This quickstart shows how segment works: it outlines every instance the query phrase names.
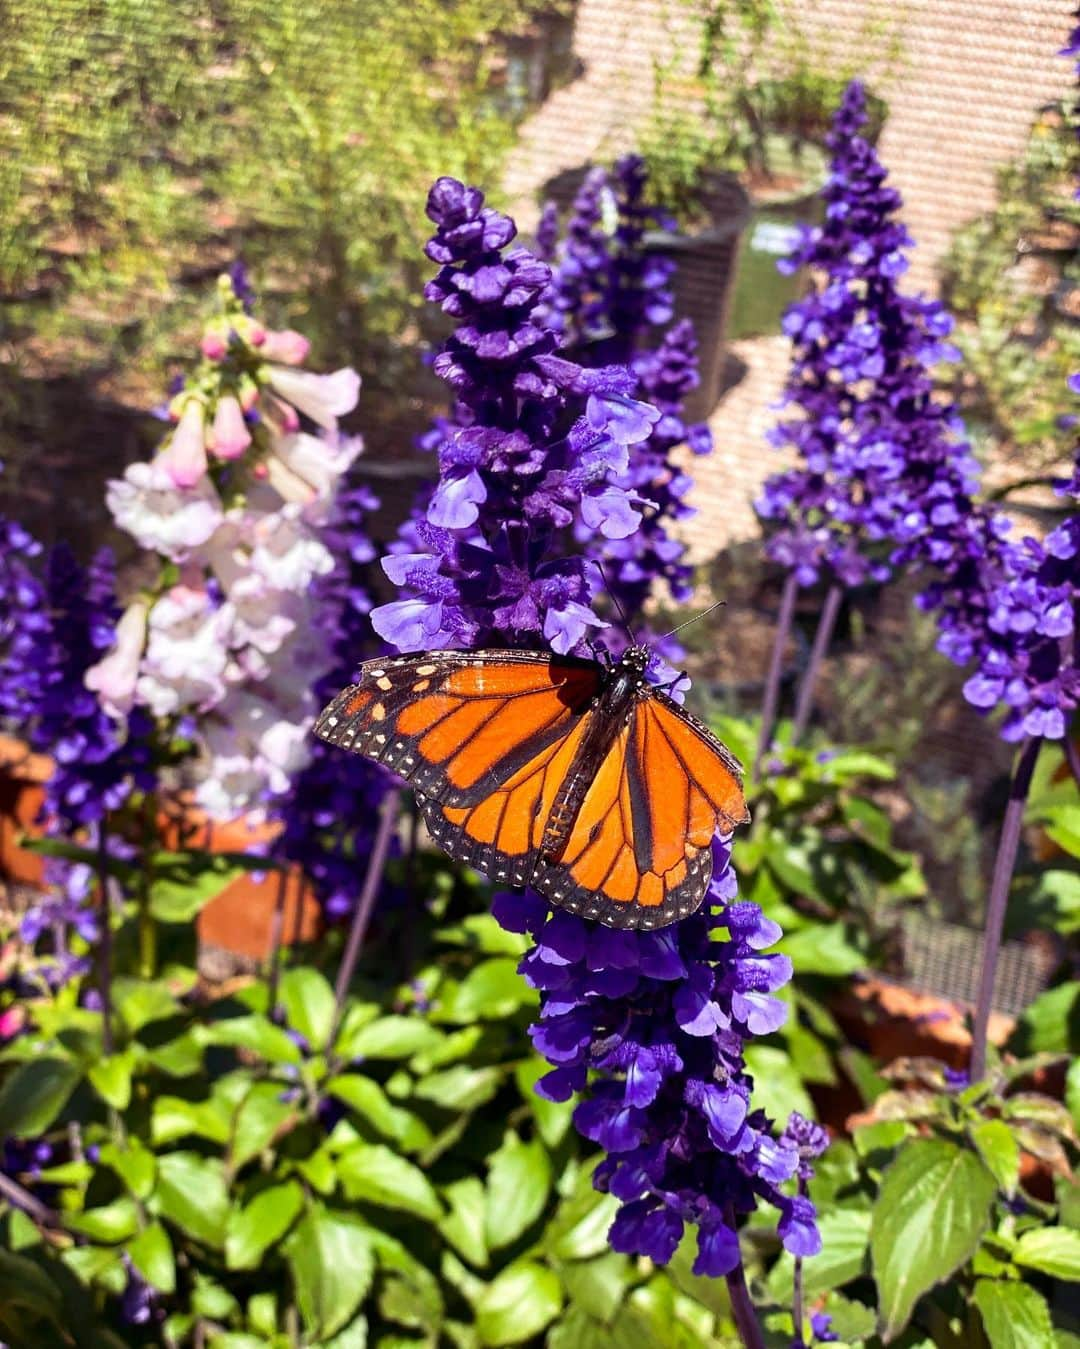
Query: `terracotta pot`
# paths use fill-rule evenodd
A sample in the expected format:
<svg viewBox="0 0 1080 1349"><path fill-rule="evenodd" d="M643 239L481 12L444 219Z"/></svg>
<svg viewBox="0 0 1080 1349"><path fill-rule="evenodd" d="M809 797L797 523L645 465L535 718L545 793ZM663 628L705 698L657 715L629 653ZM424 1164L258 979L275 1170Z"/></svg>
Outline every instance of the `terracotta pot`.
<svg viewBox="0 0 1080 1349"><path fill-rule="evenodd" d="M966 1007L936 994L919 992L877 976L868 976L858 982L831 1007L847 1040L886 1063L901 1057L926 1056L937 1058L955 1068L967 1067L972 1038L965 1025ZM989 1041L999 1047L1007 1040L1015 1025L1014 1017L995 1012L990 1017Z"/></svg>
<svg viewBox="0 0 1080 1349"><path fill-rule="evenodd" d="M262 960L270 954L279 899L283 900L282 940L286 945L314 940L321 930L321 912L315 896L296 867L287 872L243 873L204 907L196 920L200 945L218 947L240 956ZM215 853L244 852L273 841L281 833L281 825L273 822L253 823L245 817L226 822L212 820L183 795L169 802L158 818L162 841L167 848L202 848Z"/></svg>
<svg viewBox="0 0 1080 1349"><path fill-rule="evenodd" d="M280 873L244 873L204 908L196 921L200 942L249 958L264 959L270 951L280 885L285 884L282 936L286 943L313 941L321 929L321 911L311 890L295 867L282 879ZM42 887L44 858L17 845L21 836L40 837L45 833L42 812L45 786L53 767L50 757L30 752L22 741L0 736L0 876L9 883ZM245 852L278 836L280 824L253 825L243 818L225 823L212 821L184 797L169 801L158 816L161 841L164 848L197 847L216 852Z"/></svg>
<svg viewBox="0 0 1080 1349"><path fill-rule="evenodd" d="M42 887L44 858L18 846L21 836L39 836L43 831L42 813L46 784L52 772L52 761L46 756L31 752L24 743L9 737L0 737L0 876L9 883Z"/></svg>

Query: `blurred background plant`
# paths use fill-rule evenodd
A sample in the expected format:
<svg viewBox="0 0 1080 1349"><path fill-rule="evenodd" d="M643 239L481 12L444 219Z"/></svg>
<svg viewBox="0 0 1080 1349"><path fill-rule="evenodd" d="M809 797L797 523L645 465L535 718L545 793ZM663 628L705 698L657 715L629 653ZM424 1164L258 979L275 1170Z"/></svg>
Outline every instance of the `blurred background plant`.
<svg viewBox="0 0 1080 1349"><path fill-rule="evenodd" d="M423 310L417 299L424 192L440 171L494 182L523 107L504 98L514 34L528 28L537 7L522 0L471 0L448 7L433 0L408 8L359 0L329 7L314 0L206 5L197 0L112 1L90 8L12 2L4 7L5 40L0 58L0 343L0 455L7 467L6 491L22 496L24 514L36 500L43 529L53 529L46 505L59 480L78 492L82 515L98 525L101 480L146 450L147 433L141 415L162 368L180 357L218 272L239 255L257 272L269 322L283 328L299 323L310 338L316 363L345 351L364 364L369 392L381 413L370 421L389 440L424 414L399 390L424 387L418 347ZM101 475L67 470L87 435L108 448Z"/></svg>

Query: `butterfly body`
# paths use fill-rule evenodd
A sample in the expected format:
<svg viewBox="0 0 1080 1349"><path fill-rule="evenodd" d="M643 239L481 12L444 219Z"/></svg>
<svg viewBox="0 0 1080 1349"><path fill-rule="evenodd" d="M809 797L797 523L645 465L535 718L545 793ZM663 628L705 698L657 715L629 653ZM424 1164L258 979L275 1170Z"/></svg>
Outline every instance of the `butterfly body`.
<svg viewBox="0 0 1080 1349"><path fill-rule="evenodd" d="M710 732L645 678L649 650L632 646L615 665L528 651L443 651L365 663L358 682L336 697L317 722L315 732L331 743L365 754L392 769L412 785L432 838L449 853L504 885L532 885L554 903L610 926L655 928L696 910L711 877L711 839L718 828L726 833L747 819L737 762Z"/></svg>

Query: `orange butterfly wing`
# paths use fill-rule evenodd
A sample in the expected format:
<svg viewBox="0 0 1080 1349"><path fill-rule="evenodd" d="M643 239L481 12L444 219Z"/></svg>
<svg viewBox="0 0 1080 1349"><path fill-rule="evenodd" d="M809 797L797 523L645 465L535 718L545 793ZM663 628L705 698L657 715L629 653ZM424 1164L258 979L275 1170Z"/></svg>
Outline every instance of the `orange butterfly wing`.
<svg viewBox="0 0 1080 1349"><path fill-rule="evenodd" d="M726 834L749 818L742 793L739 764L708 730L660 692L650 691L638 702L628 725L622 728L592 778L572 829L557 858L539 852L546 819L587 727L587 715L579 719L561 742L543 748L477 804L457 805L421 800L424 817L434 838L448 853L505 884L531 884L555 904L612 927L659 928L698 909L712 875L711 841L718 828Z"/></svg>
<svg viewBox="0 0 1080 1349"><path fill-rule="evenodd" d="M450 804L477 805L489 799L492 791L519 767L561 743L576 726L599 688L601 671L591 662L527 651L441 652L365 662L357 683L343 691L321 714L314 731L328 742L364 754L389 767L429 798Z"/></svg>
<svg viewBox="0 0 1080 1349"><path fill-rule="evenodd" d="M711 876L711 840L718 827L726 833L747 819L738 763L709 731L658 690L645 691L593 771L573 826L556 856L544 856L541 847L548 818L596 712L592 705L605 674L596 663L528 651L440 652L365 663L358 683L337 696L314 728L326 741L371 756L413 784L432 838L448 853L506 886L531 884L555 904L613 927L656 928L688 915L700 905Z"/></svg>

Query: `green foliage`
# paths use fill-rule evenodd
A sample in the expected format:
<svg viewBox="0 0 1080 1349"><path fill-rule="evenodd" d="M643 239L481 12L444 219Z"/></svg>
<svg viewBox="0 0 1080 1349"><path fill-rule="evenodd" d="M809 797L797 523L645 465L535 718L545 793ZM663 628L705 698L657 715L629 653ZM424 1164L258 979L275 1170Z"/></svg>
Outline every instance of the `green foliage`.
<svg viewBox="0 0 1080 1349"><path fill-rule="evenodd" d="M196 332L203 293L219 270L239 255L251 266L275 323L300 325L312 340L317 364L365 349L368 390L395 389L419 372L413 349L422 318L418 273L426 191L442 172L493 185L514 129L497 96L509 41L529 23L532 7L526 0L420 0L406 7L363 0L220 0L107 0L89 7L11 0L3 8L4 43L0 45L0 293L6 300L3 332L17 361L0 386L0 407L10 397L12 437L2 456L17 471L29 421L53 453L71 403L108 374L110 396L147 409L156 399L157 373ZM42 370L71 378L59 408L55 392L37 402L20 377L24 355L28 382Z"/></svg>
<svg viewBox="0 0 1080 1349"><path fill-rule="evenodd" d="M837 1085L846 1074L869 1101L872 1076L855 1050L848 1046L828 1006L829 998L850 983L853 974L878 964L903 904L922 896L925 889L917 859L894 844L892 820L870 793L896 777L890 759L863 750L813 747L772 751L748 794L753 823L739 837L736 859L742 897L756 902L785 932L777 949L790 957L794 971L793 983L779 994L789 1001L788 1021L777 1035L750 1047L759 1103L777 1118L794 1108L813 1113L806 1087ZM721 717L712 722L719 736L744 763L753 762L756 727L750 722Z"/></svg>
<svg viewBox="0 0 1080 1349"><path fill-rule="evenodd" d="M732 1328L725 1302L687 1272L658 1273L610 1251L607 1238L615 1201L592 1188L594 1157L569 1126L572 1105L541 1101L532 1088L546 1065L524 1049L535 997L513 969L525 940L502 932L488 914L476 914L472 885L443 885L414 938L417 965L408 984L385 976L392 936L372 952L332 1041L337 1009L331 983L318 967L300 963L282 971L274 1010L265 983L254 979L214 1002L195 998L183 977L173 983L119 971L114 982L114 1053L103 1057L101 1015L79 1007L69 991L31 1003L35 1033L12 1042L0 1067L0 1107L15 1138L43 1135L57 1148L57 1162L40 1177L16 1174L18 1184L48 1184L55 1213L39 1229L15 1208L0 1211L0 1293L9 1274L20 1291L0 1308L0 1329L14 1345L61 1345L56 1326L94 1327L78 1345L123 1345L338 1346L563 1344L574 1327L582 1343L689 1345L691 1333L718 1343ZM125 1257L150 1288L165 1321L129 1326L119 1310L128 1279Z"/></svg>
<svg viewBox="0 0 1080 1349"><path fill-rule="evenodd" d="M957 392L976 428L981 430L993 454L1022 465L1024 473L997 493L1003 495L1051 478L1053 468L1067 451L1056 419L1067 406L1066 380L1080 361L1080 338L1075 321L1080 303L1080 215L1073 194L1080 159L1068 107L1060 106L1044 111L1034 126L1022 156L999 172L997 206L956 233L943 267L947 302L961 321L955 337L965 359L956 374Z"/></svg>
<svg viewBox="0 0 1080 1349"><path fill-rule="evenodd" d="M834 1142L808 1189L821 1214L822 1253L803 1267L804 1296L835 1316L834 1328L850 1343L869 1348L891 1343L965 1345L988 1341L992 1349L1055 1343L1048 1280L1080 1281L1080 1235L1071 1221L1072 1170L1079 1142L1069 1112L1051 1097L1017 1088L1054 1059L1038 1055L992 1071L990 1081L963 1089L949 1084L943 1064L931 1059L899 1060L884 1072L890 1084L854 1131L852 1143ZM1063 1177L1057 1203L1048 1203L1025 1188L1023 1154ZM781 1306L790 1302L794 1263L785 1255L773 1267L766 1282L769 1295Z"/></svg>
<svg viewBox="0 0 1080 1349"><path fill-rule="evenodd" d="M652 189L657 200L688 222L700 213L703 178L711 171L732 171L747 175L767 193L790 181L817 186L825 170L820 148L847 83L855 76L885 75L899 57L899 23L894 19L870 19L850 45L820 38L830 26L806 21L806 6L786 0L681 0L671 9L691 9L697 22L695 51L684 50L673 22L671 56L654 62L654 94L649 118L638 132L639 149L648 163ZM870 95L871 130L879 131L887 113L883 101Z"/></svg>

